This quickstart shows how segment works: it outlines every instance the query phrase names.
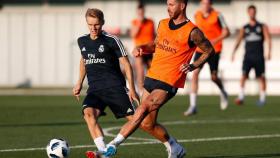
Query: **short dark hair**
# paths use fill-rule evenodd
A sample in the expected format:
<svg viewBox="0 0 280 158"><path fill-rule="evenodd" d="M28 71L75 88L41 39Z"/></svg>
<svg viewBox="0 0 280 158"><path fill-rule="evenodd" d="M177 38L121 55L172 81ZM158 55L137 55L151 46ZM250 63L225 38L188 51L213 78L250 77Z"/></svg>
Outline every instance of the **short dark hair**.
<svg viewBox="0 0 280 158"><path fill-rule="evenodd" d="M188 3L188 0L177 0L177 2L184 3L185 4L185 8L184 8L185 10Z"/></svg>
<svg viewBox="0 0 280 158"><path fill-rule="evenodd" d="M213 4L213 0L209 0L210 4ZM201 1L203 0L199 0Z"/></svg>
<svg viewBox="0 0 280 158"><path fill-rule="evenodd" d="M86 13L85 16L86 17L90 17L97 18L102 24L103 25L105 23L104 16L103 12L99 9L95 8L89 8Z"/></svg>
<svg viewBox="0 0 280 158"><path fill-rule="evenodd" d="M188 0L176 0L187 5L188 4Z"/></svg>
<svg viewBox="0 0 280 158"><path fill-rule="evenodd" d="M256 6L254 5L249 5L248 8L249 9L247 10L252 9L256 10Z"/></svg>
<svg viewBox="0 0 280 158"><path fill-rule="evenodd" d="M145 7L144 3L140 2L137 7L137 9L145 9Z"/></svg>

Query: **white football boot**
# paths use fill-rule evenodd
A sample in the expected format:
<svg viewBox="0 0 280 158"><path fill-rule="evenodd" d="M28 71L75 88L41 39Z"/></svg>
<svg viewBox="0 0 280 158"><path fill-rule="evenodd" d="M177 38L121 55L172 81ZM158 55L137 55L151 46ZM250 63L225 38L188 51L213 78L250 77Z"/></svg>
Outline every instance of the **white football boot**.
<svg viewBox="0 0 280 158"><path fill-rule="evenodd" d="M220 106L221 110L226 110L228 106L228 95L226 94L220 94Z"/></svg>
<svg viewBox="0 0 280 158"><path fill-rule="evenodd" d="M186 154L186 152L184 148L179 144L177 142L174 138L170 138L173 139L170 145L171 145L171 148L169 149L167 149L168 154L168 158L183 158Z"/></svg>

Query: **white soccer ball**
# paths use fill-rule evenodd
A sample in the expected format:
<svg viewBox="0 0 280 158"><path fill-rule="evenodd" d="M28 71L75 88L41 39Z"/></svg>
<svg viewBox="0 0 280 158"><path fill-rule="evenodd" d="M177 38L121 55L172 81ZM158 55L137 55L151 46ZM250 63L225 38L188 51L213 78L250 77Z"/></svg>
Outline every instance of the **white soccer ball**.
<svg viewBox="0 0 280 158"><path fill-rule="evenodd" d="M68 157L69 153L70 153L70 149L68 144L67 141L66 141L62 139L51 139L49 143L46 148L48 157L51 158L64 158Z"/></svg>

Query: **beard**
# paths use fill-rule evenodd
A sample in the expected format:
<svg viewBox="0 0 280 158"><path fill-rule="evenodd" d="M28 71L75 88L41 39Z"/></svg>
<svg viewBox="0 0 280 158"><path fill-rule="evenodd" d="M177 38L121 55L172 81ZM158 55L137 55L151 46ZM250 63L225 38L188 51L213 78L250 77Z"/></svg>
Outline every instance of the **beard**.
<svg viewBox="0 0 280 158"><path fill-rule="evenodd" d="M180 13L180 11L176 10L178 11L172 12L168 11L169 13L170 18L173 19L177 19L179 17Z"/></svg>

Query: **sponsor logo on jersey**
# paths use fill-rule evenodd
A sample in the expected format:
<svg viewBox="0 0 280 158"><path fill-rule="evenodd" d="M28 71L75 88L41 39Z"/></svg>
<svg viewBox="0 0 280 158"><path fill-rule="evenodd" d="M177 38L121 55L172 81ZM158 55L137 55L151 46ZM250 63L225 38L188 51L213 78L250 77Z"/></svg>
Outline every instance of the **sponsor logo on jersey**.
<svg viewBox="0 0 280 158"><path fill-rule="evenodd" d="M177 52L176 48L174 48L168 44L170 44L170 43L167 39L163 39L165 40L158 42L160 41L156 42L156 48L166 51L166 52L175 53Z"/></svg>
<svg viewBox="0 0 280 158"><path fill-rule="evenodd" d="M106 63L106 62L105 58L96 58L95 54L88 54L88 59L84 59L84 62L86 65L91 64L95 64L99 63L102 64Z"/></svg>
<svg viewBox="0 0 280 158"><path fill-rule="evenodd" d="M104 45L100 45L98 51L101 53L105 52L104 51Z"/></svg>
<svg viewBox="0 0 280 158"><path fill-rule="evenodd" d="M248 42L255 42L263 40L262 39L262 37L254 32L250 32L248 36L245 37L245 40Z"/></svg>

